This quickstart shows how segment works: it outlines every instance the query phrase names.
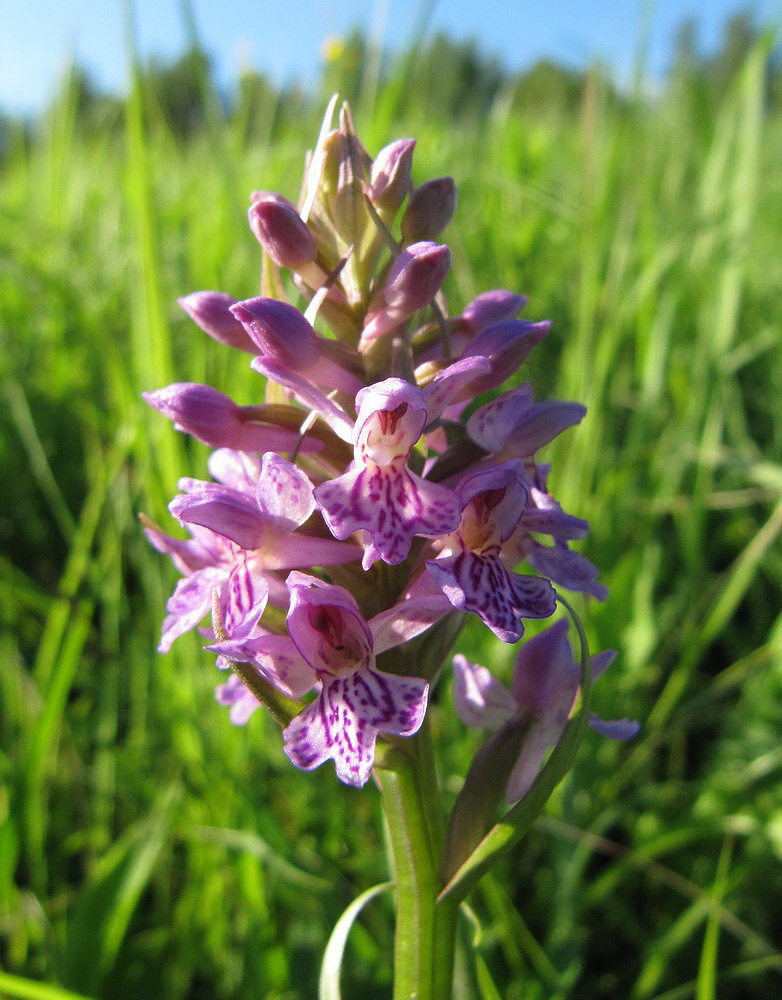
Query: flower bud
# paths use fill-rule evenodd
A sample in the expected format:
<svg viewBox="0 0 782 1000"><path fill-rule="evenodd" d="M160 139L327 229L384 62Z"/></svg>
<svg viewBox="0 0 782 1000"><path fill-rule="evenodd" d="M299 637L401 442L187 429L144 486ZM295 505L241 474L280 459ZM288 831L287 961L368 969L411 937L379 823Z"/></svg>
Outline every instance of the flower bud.
<svg viewBox="0 0 782 1000"><path fill-rule="evenodd" d="M263 195L261 199L253 203L248 211L250 226L254 234L269 257L280 266L297 270L314 261L317 255L317 247L313 236L293 205L278 196Z"/></svg>
<svg viewBox="0 0 782 1000"><path fill-rule="evenodd" d="M230 397L209 386L196 383L175 383L159 390L141 393L144 400L173 421L176 429L188 433L203 443L215 447L237 447L237 440L244 429L240 408Z"/></svg>
<svg viewBox="0 0 782 1000"><path fill-rule="evenodd" d="M400 139L381 149L372 165L370 183L368 194L374 206L386 216L393 217L411 190L411 176L412 160L415 143L415 139Z"/></svg>
<svg viewBox="0 0 782 1000"><path fill-rule="evenodd" d="M441 234L451 221L456 207L457 191L453 178L445 177L428 181L415 189L401 221L401 230L404 244L408 244L423 240L432 240Z"/></svg>
<svg viewBox="0 0 782 1000"><path fill-rule="evenodd" d="M241 322L265 359L269 359L293 373L305 374L309 380L354 395L364 384L357 358L347 350L340 351L337 342L319 337L304 315L288 303L269 298L259 297L235 304L232 312Z"/></svg>
<svg viewBox="0 0 782 1000"><path fill-rule="evenodd" d="M491 365L491 372L479 377L471 384L475 394L495 388L516 372L535 346L548 334L551 325L548 320L534 323L516 319L510 319L485 327L472 339L462 353L461 358L480 356L487 358Z"/></svg>
<svg viewBox="0 0 782 1000"><path fill-rule="evenodd" d="M228 294L212 291L199 291L178 299L178 303L182 308L201 329L218 342L231 346L252 354L257 353L257 349L238 320L230 313L230 307L238 301Z"/></svg>
<svg viewBox="0 0 782 1000"><path fill-rule="evenodd" d="M273 420L263 423L256 422L259 407L241 407L228 396L209 386L196 383L175 383L158 391L141 393L146 402L173 421L176 429L189 434L199 441L213 448L228 448L238 451L290 450L298 442L298 427L291 428ZM323 447L316 439L308 439L299 445L305 451L319 450Z"/></svg>
<svg viewBox="0 0 782 1000"><path fill-rule="evenodd" d="M362 334L362 344L370 341L390 331L431 302L439 290L450 268L450 252L447 246L428 242L419 242L408 247L396 258L389 271L386 283L373 298L367 316L367 322Z"/></svg>
<svg viewBox="0 0 782 1000"><path fill-rule="evenodd" d="M526 302L528 297L504 290L499 289L482 293L466 306L458 320L459 326L464 328L470 335L474 335L485 327L516 317Z"/></svg>
<svg viewBox="0 0 782 1000"><path fill-rule="evenodd" d="M314 361L318 354L316 332L305 317L294 307L288 303L269 298L259 297L236 303L231 311L247 332L262 354L296 370Z"/></svg>
<svg viewBox="0 0 782 1000"><path fill-rule="evenodd" d="M337 188L333 214L335 228L346 245L358 246L362 243L365 232L370 223L365 204L365 187L371 164L371 160L355 133L350 115L346 106L343 106L340 116L340 157ZM356 265L352 257L346 270L347 278Z"/></svg>

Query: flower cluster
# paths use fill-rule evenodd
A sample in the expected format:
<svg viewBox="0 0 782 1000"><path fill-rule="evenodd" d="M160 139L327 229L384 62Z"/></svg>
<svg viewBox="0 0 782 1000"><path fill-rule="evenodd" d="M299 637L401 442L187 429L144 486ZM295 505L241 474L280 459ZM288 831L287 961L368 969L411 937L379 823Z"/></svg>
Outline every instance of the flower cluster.
<svg viewBox="0 0 782 1000"><path fill-rule="evenodd" d="M450 177L412 186L413 139L398 140L371 159L353 131L349 110L343 106L338 129L330 129L333 102L307 167L299 206L274 193L254 191L248 219L262 253L261 296L241 301L213 290L190 294L180 304L200 328L221 344L252 355L251 366L258 374L258 401L244 406L205 384L179 383L145 394L146 401L199 441L215 449L208 462L212 482L183 479L169 510L191 535L178 540L144 519L151 544L171 557L182 577L168 603L160 650L211 614L208 648L231 673L216 693L235 723L245 723L263 696L246 678L252 675L296 705L284 729L285 753L298 768L311 769L332 758L341 781L361 787L371 775L379 735L391 741L419 730L439 664L411 659L412 639L456 616L477 615L503 643L519 642L526 619L546 619L556 611L556 586L604 597L593 566L569 544L587 533L587 522L564 512L546 488L548 468L537 461L538 450L584 417L585 407L567 402L536 402L528 383L498 393L549 330L549 324L516 318L526 299L508 290L482 293L457 316L448 315L441 288L451 265L448 247L436 241L454 214L457 193ZM579 683L568 674L567 693L556 700L557 726L571 706ZM464 687L471 668L457 657L457 693L466 721Z"/></svg>

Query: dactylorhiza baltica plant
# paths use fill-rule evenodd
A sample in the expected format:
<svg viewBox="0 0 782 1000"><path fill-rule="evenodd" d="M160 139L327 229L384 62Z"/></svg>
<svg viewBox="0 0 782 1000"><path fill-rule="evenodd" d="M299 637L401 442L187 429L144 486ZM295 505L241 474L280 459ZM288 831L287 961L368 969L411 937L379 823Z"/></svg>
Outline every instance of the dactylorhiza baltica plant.
<svg viewBox="0 0 782 1000"><path fill-rule="evenodd" d="M360 789L372 778L381 791L389 833L396 896L395 997L450 998L457 906L494 860L524 833L570 766L587 722L614 739L633 735L636 723L601 721L588 712L590 682L613 658L609 651L590 658L581 625L560 590L605 597L594 566L570 545L587 534L587 522L564 511L547 489L548 469L537 453L586 414L579 403L535 400L531 385L516 374L550 325L516 318L527 300L511 290L487 290L451 317L441 290L452 260L447 245L436 242L454 214L457 190L451 177L412 185L413 139L393 141L372 159L356 136L347 105L333 130L334 98L306 167L299 205L266 190L252 193L248 219L262 256L261 296L240 301L223 292L200 291L179 300L196 325L258 372L257 401L242 405L208 385L182 382L143 395L178 428L214 449L207 463L212 482L183 478L169 509L191 537L181 540L143 519L151 544L170 556L182 577L168 603L160 651L211 616L207 645L224 674L216 694L236 725L248 724L258 708L268 710L282 727L283 750L293 765L307 771L332 761L338 780ZM447 823L441 813L427 709L433 687L452 668L455 709L465 724L494 730L476 754ZM500 642L519 645L510 690L483 667L452 651L464 619L475 615ZM524 620L555 617L560 603L568 614L526 642ZM569 638L569 619L578 636L576 659ZM339 973L324 965L323 989Z"/></svg>

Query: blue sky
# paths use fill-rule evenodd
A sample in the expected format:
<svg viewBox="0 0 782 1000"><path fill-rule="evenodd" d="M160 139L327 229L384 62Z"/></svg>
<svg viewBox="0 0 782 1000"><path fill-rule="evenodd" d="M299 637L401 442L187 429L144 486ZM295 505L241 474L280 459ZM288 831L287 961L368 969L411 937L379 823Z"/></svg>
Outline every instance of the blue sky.
<svg viewBox="0 0 782 1000"><path fill-rule="evenodd" d="M317 78L324 40L359 25L393 49L409 42L425 8L433 8L427 22L429 32L445 28L456 39L473 37L485 53L496 54L509 69L522 68L544 55L577 67L597 58L611 65L620 80L630 72L641 37L648 37L649 68L659 75L667 65L675 29L688 14L698 21L700 46L708 52L718 43L724 19L746 5L740 0L191 0L199 32L223 83L232 81L241 67L254 66L277 83L297 78L306 82ZM0 108L17 113L32 112L45 104L71 55L87 68L101 87L119 93L126 81L125 0L0 0ZM172 58L181 52L186 42L180 0L128 0L133 6L141 54ZM779 22L782 0L758 0L752 5L761 23Z"/></svg>

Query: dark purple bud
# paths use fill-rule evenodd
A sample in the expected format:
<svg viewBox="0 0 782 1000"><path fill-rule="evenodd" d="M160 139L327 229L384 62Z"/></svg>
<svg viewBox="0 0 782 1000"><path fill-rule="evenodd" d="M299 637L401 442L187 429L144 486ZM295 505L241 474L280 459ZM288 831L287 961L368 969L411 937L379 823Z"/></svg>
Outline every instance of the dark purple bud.
<svg viewBox="0 0 782 1000"><path fill-rule="evenodd" d="M551 325L549 321L535 323L514 319L510 319L484 328L473 338L462 353L461 358L478 356L487 358L491 365L491 372L476 379L472 386L475 394L495 388L516 372L535 346L548 334Z"/></svg>
<svg viewBox="0 0 782 1000"><path fill-rule="evenodd" d="M251 229L265 251L274 262L283 267L297 269L314 261L317 254L317 247L314 238L292 204L279 196L265 196L260 200L255 202L247 212Z"/></svg>
<svg viewBox="0 0 782 1000"><path fill-rule="evenodd" d="M393 216L411 191L411 173L413 153L416 141L412 139L400 139L381 149L372 165L369 192L369 197L377 209Z"/></svg>
<svg viewBox="0 0 782 1000"><path fill-rule="evenodd" d="M385 285L373 298L367 316L367 321L362 334L362 343L367 342L381 336L405 321L417 311L431 303L441 286L450 268L450 252L447 246L428 242L419 242L408 247L396 258L389 271Z"/></svg>
<svg viewBox="0 0 782 1000"><path fill-rule="evenodd" d="M481 294L466 306L459 319L459 325L465 327L467 332L473 335L485 327L509 319L515 318L526 302L528 297L504 290L495 289Z"/></svg>
<svg viewBox="0 0 782 1000"><path fill-rule="evenodd" d="M255 408L238 406L230 397L209 386L196 383L175 383L163 389L141 393L146 402L173 421L176 429L189 434L201 442L214 448L224 447L239 451L289 450L297 441L297 431L288 428L254 422ZM304 449L310 450L310 441L304 443Z"/></svg>
<svg viewBox="0 0 782 1000"><path fill-rule="evenodd" d="M199 327L216 341L252 354L256 354L256 348L239 321L230 313L230 307L238 301L226 293L212 291L199 291L178 299L178 303L181 307Z"/></svg>
<svg viewBox="0 0 782 1000"><path fill-rule="evenodd" d="M301 313L292 305L275 299L259 297L236 303L232 308L232 313L241 323L262 354L295 370L299 370L313 363L319 355L315 330Z"/></svg>
<svg viewBox="0 0 782 1000"><path fill-rule="evenodd" d="M424 240L432 240L439 236L449 224L456 208L457 190L452 177L432 179L415 189L402 219L401 230L404 243L409 244Z"/></svg>
<svg viewBox="0 0 782 1000"><path fill-rule="evenodd" d="M159 390L142 393L142 398L154 408L173 421L176 429L189 433L198 440L213 447L231 446L242 427L239 407L230 397L209 386L196 383L175 383Z"/></svg>

